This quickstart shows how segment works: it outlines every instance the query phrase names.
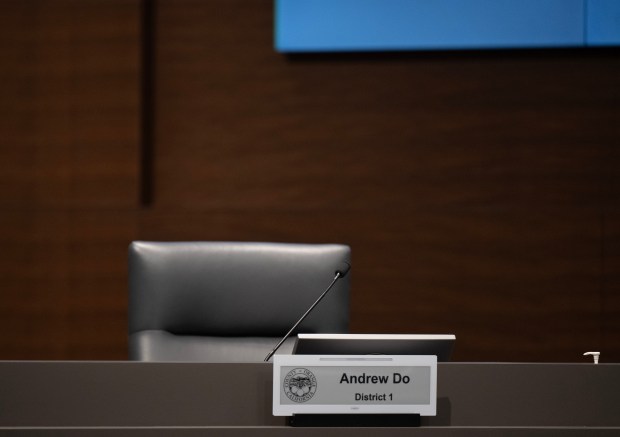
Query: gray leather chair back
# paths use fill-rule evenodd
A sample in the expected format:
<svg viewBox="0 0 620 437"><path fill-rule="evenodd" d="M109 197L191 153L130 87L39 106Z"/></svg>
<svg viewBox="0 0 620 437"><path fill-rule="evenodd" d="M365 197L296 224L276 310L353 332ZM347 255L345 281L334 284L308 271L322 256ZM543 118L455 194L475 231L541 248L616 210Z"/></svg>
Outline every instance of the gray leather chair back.
<svg viewBox="0 0 620 437"><path fill-rule="evenodd" d="M129 249L129 359L147 361L205 361L212 362L261 361L328 286L342 262L350 262L350 249L347 245L324 244L252 243L220 242L133 242ZM306 333L348 333L350 273L341 279L299 327L296 331ZM279 353L290 353L295 339L290 339L280 348Z"/></svg>

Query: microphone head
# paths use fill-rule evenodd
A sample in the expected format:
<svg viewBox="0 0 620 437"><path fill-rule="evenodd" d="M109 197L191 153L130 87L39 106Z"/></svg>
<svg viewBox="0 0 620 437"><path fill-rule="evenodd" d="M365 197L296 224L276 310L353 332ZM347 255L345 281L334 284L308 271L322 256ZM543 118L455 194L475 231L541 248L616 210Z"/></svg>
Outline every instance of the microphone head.
<svg viewBox="0 0 620 437"><path fill-rule="evenodd" d="M347 262L342 262L339 266L337 270L336 269L335 274L339 275L340 278L345 277L349 271L351 267L351 265Z"/></svg>

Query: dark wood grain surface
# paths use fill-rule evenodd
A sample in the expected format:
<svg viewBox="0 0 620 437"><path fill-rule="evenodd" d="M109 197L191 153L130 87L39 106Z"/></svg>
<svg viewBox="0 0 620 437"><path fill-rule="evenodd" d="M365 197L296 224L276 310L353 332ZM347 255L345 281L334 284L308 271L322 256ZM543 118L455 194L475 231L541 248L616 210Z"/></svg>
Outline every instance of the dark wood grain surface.
<svg viewBox="0 0 620 437"><path fill-rule="evenodd" d="M101 357L122 358L126 356L126 246L135 236L138 163L139 117L139 10L137 1L4 1L0 3L0 50L2 61L0 72L0 205L0 352L1 358L48 359Z"/></svg>
<svg viewBox="0 0 620 437"><path fill-rule="evenodd" d="M3 289L3 331L14 325L30 328L27 334L0 336L0 355L7 357L80 357L98 359L124 357L126 300L125 250L131 239L341 242L353 246L351 325L352 332L453 333L458 337L454 359L466 361L582 361L585 350L602 349L602 361L620 360L620 81L620 59L617 49L372 53L281 55L272 50L272 1L215 0L197 1L154 1L152 93L149 160L139 159L140 129L140 2L6 2L2 32L16 43L1 46L11 61L3 73L2 132L0 197ZM149 187L149 205L139 204L140 184ZM146 182L140 178L140 162L153 166ZM42 340L45 331L54 341Z"/></svg>

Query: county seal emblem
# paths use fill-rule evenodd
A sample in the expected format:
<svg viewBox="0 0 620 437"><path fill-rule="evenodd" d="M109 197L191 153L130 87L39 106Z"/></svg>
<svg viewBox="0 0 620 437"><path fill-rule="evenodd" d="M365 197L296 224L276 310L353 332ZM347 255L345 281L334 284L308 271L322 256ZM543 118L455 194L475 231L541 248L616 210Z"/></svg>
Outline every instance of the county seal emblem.
<svg viewBox="0 0 620 437"><path fill-rule="evenodd" d="M306 402L312 398L316 392L317 386L316 376L309 370L305 368L295 368L287 373L284 379L283 388L286 395L289 399L300 404Z"/></svg>

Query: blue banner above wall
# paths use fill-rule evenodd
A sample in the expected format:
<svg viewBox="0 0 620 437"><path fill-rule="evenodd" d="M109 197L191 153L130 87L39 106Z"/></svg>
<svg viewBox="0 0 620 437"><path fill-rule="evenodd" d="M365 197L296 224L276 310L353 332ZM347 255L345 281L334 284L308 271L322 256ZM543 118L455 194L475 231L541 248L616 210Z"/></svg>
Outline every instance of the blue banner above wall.
<svg viewBox="0 0 620 437"><path fill-rule="evenodd" d="M305 52L432 50L523 48L551 48L620 45L620 0L275 0L275 49L282 53Z"/></svg>

